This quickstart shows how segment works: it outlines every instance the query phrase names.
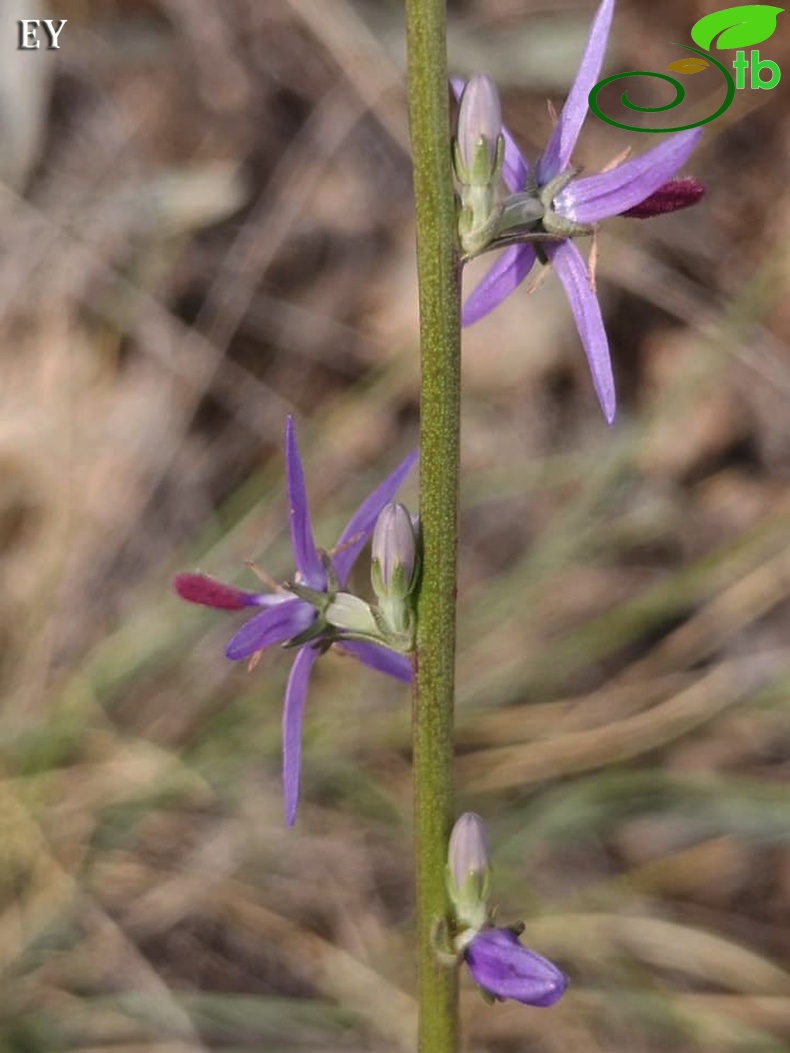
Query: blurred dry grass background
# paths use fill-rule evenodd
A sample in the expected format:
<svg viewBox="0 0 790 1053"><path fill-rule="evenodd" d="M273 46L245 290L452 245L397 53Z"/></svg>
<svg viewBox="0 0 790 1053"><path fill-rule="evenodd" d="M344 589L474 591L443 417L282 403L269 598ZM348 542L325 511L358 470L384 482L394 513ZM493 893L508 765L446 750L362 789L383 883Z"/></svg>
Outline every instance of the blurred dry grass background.
<svg viewBox="0 0 790 1053"><path fill-rule="evenodd" d="M245 582L249 557L277 576L288 571L280 445L285 412L297 413L319 536L325 544L365 490L415 442L417 415L416 309L400 2L385 0L51 0L51 14L69 19L58 55L15 53L15 21L34 6L7 1L2 16L4 169L1 195L0 632L0 965L0 1049L14 1052L409 1051L413 1031L407 693L334 655L320 663L308 703L304 793L296 831L283 830L278 772L280 704L287 664L272 652L252 676L221 657L235 618L181 606L169 590L171 572L189 567ZM710 190L700 208L648 223L612 222L600 238L599 281L622 406L613 431L602 424L569 313L553 276L534 296L516 295L466 335L459 673L459 806L478 809L489 823L502 919L526 918L528 943L561 962L574 981L566 999L551 1012L483 1004L464 980L467 1050L513 1053L790 1049L790 718L790 383L788 110L784 83L771 92L743 91L724 117L708 127L691 169ZM468 0L451 5L451 53L459 73L482 67L501 78L507 122L534 156L548 129L545 98L563 99L594 5ZM619 3L608 69L662 68L706 3ZM590 120L579 159L595 168L636 138ZM790 34L781 20L769 54L790 70Z"/></svg>

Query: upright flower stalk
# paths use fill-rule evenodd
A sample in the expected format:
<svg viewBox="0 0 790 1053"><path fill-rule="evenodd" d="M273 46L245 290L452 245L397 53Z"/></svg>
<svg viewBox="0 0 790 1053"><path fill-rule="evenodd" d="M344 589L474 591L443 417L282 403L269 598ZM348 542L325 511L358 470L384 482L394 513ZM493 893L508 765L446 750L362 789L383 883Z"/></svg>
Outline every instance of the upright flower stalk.
<svg viewBox="0 0 790 1053"><path fill-rule="evenodd" d="M419 1053L454 1053L457 1047L457 973L439 962L432 937L436 922L449 914L445 881L446 849L453 821L452 785L456 569L460 402L460 262L457 241L457 219L448 142L449 113L446 47L445 0L407 0L408 88L416 215L421 351L420 517L423 549L423 568L417 608L417 646L413 692L414 823L419 957Z"/></svg>
<svg viewBox="0 0 790 1053"><path fill-rule="evenodd" d="M458 1046L458 971L465 970L488 1002L512 1000L531 1007L551 1007L563 996L569 980L557 965L520 942L524 925L498 926L490 898L490 868L482 819L468 811L453 825L453 732L459 478L461 325L481 319L517 287L537 263L552 266L565 288L606 420L615 418L615 392L608 345L592 277L573 240L593 234L598 222L617 216L647 218L690 206L700 199L704 188L694 180L674 178L698 142L699 130L683 131L640 156L588 177L572 166L571 159L601 67L615 0L601 0L574 83L544 152L531 167L503 125L496 85L486 74L451 83L459 102L457 134L450 144L446 42L445 0L406 0L409 108L413 161L421 346L420 522L395 498L417 455L409 454L360 505L331 551L316 547L293 420L286 421L285 454L289 525L295 569L290 579L276 583L257 571L267 588L248 591L193 571L177 575L173 585L184 600L217 609L250 614L227 643L225 656L255 665L264 649L280 644L294 655L283 705L283 784L286 823L294 824L299 796L302 717L310 672L317 659L331 649L348 653L379 672L411 684L420 1053L456 1053ZM461 263L493 248L504 250L467 301L462 314L460 302ZM348 591L350 570L371 537L371 580L376 599L373 603Z"/></svg>

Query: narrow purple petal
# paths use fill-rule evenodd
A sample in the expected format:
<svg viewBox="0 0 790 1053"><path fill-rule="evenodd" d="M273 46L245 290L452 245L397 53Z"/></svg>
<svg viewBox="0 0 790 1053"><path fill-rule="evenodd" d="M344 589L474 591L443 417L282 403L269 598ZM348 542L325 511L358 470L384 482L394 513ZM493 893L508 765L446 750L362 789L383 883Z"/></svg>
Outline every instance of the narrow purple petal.
<svg viewBox="0 0 790 1053"><path fill-rule="evenodd" d="M576 179L557 196L555 203L558 211L579 223L590 224L618 215L641 203L675 175L684 164L697 144L702 132L702 128L694 128L671 136L643 154L627 161L612 170L587 177Z"/></svg>
<svg viewBox="0 0 790 1053"><path fill-rule="evenodd" d="M407 683L411 681L411 663L407 657L375 644L350 640L334 645L341 651L352 655L369 667L377 671L393 677Z"/></svg>
<svg viewBox="0 0 790 1053"><path fill-rule="evenodd" d="M301 735L305 698L311 670L320 652L314 648L307 646L301 648L297 654L290 672L285 695L282 725L283 747L283 783L285 816L286 824L290 827L294 825L298 805L301 759Z"/></svg>
<svg viewBox="0 0 790 1053"><path fill-rule="evenodd" d="M511 192L516 193L523 191L526 187L529 171L529 165L504 124L501 129L504 141L502 176L506 185Z"/></svg>
<svg viewBox="0 0 790 1053"><path fill-rule="evenodd" d="M464 303L462 311L462 325L468 326L479 320L491 311L514 290L528 275L536 259L535 250L529 243L520 243L506 248Z"/></svg>
<svg viewBox="0 0 790 1053"><path fill-rule="evenodd" d="M511 999L531 1006L548 1007L557 1002L567 988L568 978L549 960L521 945L517 937L510 929L485 929L476 935L464 952L464 957L475 982L485 991L501 999Z"/></svg>
<svg viewBox="0 0 790 1053"><path fill-rule="evenodd" d="M502 125L501 130L504 142L502 173L503 180L510 191L514 193L523 191L526 186L529 169L529 165L506 127ZM466 82L460 78L451 78L451 84L456 100L460 101Z"/></svg>
<svg viewBox="0 0 790 1053"><path fill-rule="evenodd" d="M218 581L206 575L198 573L178 573L172 581L176 592L183 599L189 602L217 609L238 610L248 606L264 606L266 597Z"/></svg>
<svg viewBox="0 0 790 1053"><path fill-rule="evenodd" d="M546 242L544 246L547 255L564 287L588 361L595 390L606 419L609 424L613 423L616 407L616 398L607 337L604 328L598 301L590 286L590 280L586 264L573 242L567 239L559 242Z"/></svg>
<svg viewBox="0 0 790 1053"><path fill-rule="evenodd" d="M354 562L373 531L379 513L393 498L406 478L417 458L418 450L410 453L386 479L370 494L356 511L339 537L332 560L341 585L345 585L346 580Z"/></svg>
<svg viewBox="0 0 790 1053"><path fill-rule="evenodd" d="M268 608L253 616L235 633L226 646L225 651L226 657L232 660L243 659L269 646L286 642L307 629L316 616L316 611L310 605L299 599L291 599Z"/></svg>
<svg viewBox="0 0 790 1053"><path fill-rule="evenodd" d="M302 465L298 450L292 417L288 416L286 422L285 443L287 488L289 521L293 552L296 566L302 582L310 587L320 591L326 588L326 573L314 543L308 505Z"/></svg>
<svg viewBox="0 0 790 1053"><path fill-rule="evenodd" d="M538 162L537 171L538 183L542 186L567 168L588 110L588 97L591 90L598 81L613 15L614 0L602 0L593 21L583 56L574 81L546 149Z"/></svg>

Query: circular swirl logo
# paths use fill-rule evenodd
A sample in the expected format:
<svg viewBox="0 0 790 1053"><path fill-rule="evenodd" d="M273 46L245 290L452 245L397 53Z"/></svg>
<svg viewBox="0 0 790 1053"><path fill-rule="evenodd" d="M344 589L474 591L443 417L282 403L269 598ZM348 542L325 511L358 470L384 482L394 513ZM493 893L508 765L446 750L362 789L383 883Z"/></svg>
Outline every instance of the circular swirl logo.
<svg viewBox="0 0 790 1053"><path fill-rule="evenodd" d="M651 133L677 132L700 126L721 116L731 104L735 95L736 86L732 75L722 63L711 55L689 45L679 44L679 46L699 57L678 60L666 68L676 73L689 75L700 72L712 64L721 72L726 84L725 98L715 112L701 119L688 123L651 128L616 120L603 113L598 102L599 93L609 84L622 79L634 77L650 77L669 83L675 89L675 97L667 103L659 106L641 106L629 100L627 89L619 97L623 106L632 112L647 113L662 113L675 109L683 102L686 92L681 82L669 74L652 71L631 71L612 75L597 83L588 96L590 109L601 120L613 126L624 130Z"/></svg>

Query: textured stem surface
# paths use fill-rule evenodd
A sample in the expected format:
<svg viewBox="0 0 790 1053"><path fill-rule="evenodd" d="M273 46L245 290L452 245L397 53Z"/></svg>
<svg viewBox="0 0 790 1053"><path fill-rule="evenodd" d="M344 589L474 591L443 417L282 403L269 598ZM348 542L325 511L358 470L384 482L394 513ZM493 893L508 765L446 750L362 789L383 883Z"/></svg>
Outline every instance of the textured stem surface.
<svg viewBox="0 0 790 1053"><path fill-rule="evenodd" d="M421 410L420 512L423 542L423 577L418 603L417 651L413 703L413 742L416 874L419 953L419 1053L453 1053L457 1048L457 974L438 962L432 943L432 927L447 914L444 874L448 839L453 820L452 779L460 391L460 269L450 157L445 12L445 0L407 0L409 104L416 210L422 373Z"/></svg>

